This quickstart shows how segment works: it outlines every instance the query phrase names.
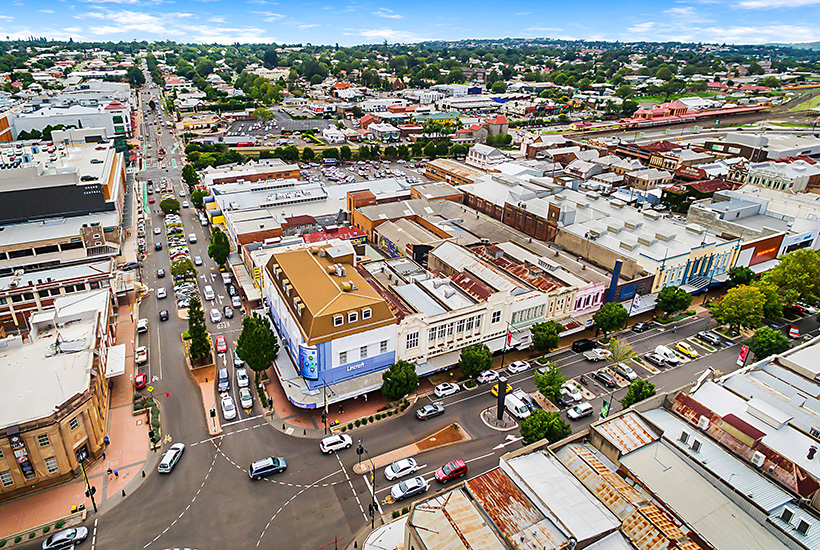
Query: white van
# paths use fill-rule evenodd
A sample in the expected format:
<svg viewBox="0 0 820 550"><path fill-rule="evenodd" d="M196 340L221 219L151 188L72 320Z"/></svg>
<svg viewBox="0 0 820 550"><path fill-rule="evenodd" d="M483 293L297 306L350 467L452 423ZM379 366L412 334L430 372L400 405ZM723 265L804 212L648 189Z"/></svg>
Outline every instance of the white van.
<svg viewBox="0 0 820 550"><path fill-rule="evenodd" d="M659 345L655 348L654 353L659 355L664 358L665 362L671 365L676 365L680 363L680 359L671 349L663 345Z"/></svg>
<svg viewBox="0 0 820 550"><path fill-rule="evenodd" d="M232 282L231 275L227 273L222 273L221 276L223 282L226 286L233 283Z"/></svg>
<svg viewBox="0 0 820 550"><path fill-rule="evenodd" d="M195 233L191 233L188 237L189 243L196 243L197 241L197 237Z"/></svg>
<svg viewBox="0 0 820 550"><path fill-rule="evenodd" d="M514 395L510 394L505 396L505 407L509 412L511 414L520 420L526 419L531 413L530 408L520 399Z"/></svg>
<svg viewBox="0 0 820 550"><path fill-rule="evenodd" d="M205 299L209 301L213 301L215 298L215 294L213 289L210 285L206 285L203 292Z"/></svg>

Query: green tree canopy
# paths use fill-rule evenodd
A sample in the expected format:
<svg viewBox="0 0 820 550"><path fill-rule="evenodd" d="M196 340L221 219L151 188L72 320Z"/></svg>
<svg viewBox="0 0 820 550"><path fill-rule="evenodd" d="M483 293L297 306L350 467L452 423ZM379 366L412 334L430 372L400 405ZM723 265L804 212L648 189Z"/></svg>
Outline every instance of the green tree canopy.
<svg viewBox="0 0 820 550"><path fill-rule="evenodd" d="M256 382L258 383L260 373L270 367L279 352L279 344L278 339L269 322L257 313L252 315L244 318L242 324L242 330L237 341L236 354L256 373Z"/></svg>
<svg viewBox="0 0 820 550"><path fill-rule="evenodd" d="M190 300L188 311L188 333L190 337L188 350L192 361L200 362L210 357L211 351L211 347L205 323L204 313L198 295L193 295Z"/></svg>
<svg viewBox="0 0 820 550"><path fill-rule="evenodd" d="M778 287L786 304L792 304L798 301L817 302L820 298L820 256L817 251L803 248L781 256L777 265L764 274L763 280L770 282Z"/></svg>
<svg viewBox="0 0 820 550"><path fill-rule="evenodd" d="M691 304L692 296L680 287L674 286L666 286L659 293L656 302L656 307L665 313L666 318L673 313L684 310Z"/></svg>
<svg viewBox="0 0 820 550"><path fill-rule="evenodd" d="M782 315L783 305L783 297L778 288L771 282L764 280L758 280L753 283L753 286L760 290L764 297L763 316L769 319L779 319Z"/></svg>
<svg viewBox="0 0 820 550"><path fill-rule="evenodd" d="M606 348L612 353L611 360L614 363L625 363L637 355L632 345L624 339L611 338Z"/></svg>
<svg viewBox="0 0 820 550"><path fill-rule="evenodd" d="M182 179L189 188L190 188L199 183L199 174L197 174L192 164L187 164L182 167Z"/></svg>
<svg viewBox="0 0 820 550"><path fill-rule="evenodd" d="M611 302L605 304L593 315L593 319L597 327L607 334L625 327L628 319L628 313L624 307L618 303Z"/></svg>
<svg viewBox="0 0 820 550"><path fill-rule="evenodd" d="M772 355L780 354L790 349L791 345L789 341L781 331L766 327L760 327L754 334L748 342L750 350L754 355L757 360L761 360Z"/></svg>
<svg viewBox="0 0 820 550"><path fill-rule="evenodd" d="M383 381L382 392L388 402L394 402L401 399L413 391L418 387L418 376L413 365L407 361L401 360L393 364L386 370L382 374Z"/></svg>
<svg viewBox="0 0 820 550"><path fill-rule="evenodd" d="M186 256L183 256L171 262L171 273L174 278L191 279L195 278L197 271L190 258Z"/></svg>
<svg viewBox="0 0 820 550"><path fill-rule="evenodd" d="M490 369L492 365L492 353L484 343L474 344L461 349L459 365L465 377L473 378L478 376L482 371Z"/></svg>
<svg viewBox="0 0 820 550"><path fill-rule="evenodd" d="M756 275L753 270L747 267L734 267L728 271L729 278L728 285L729 288L741 285L750 285L754 280Z"/></svg>
<svg viewBox="0 0 820 550"><path fill-rule="evenodd" d="M631 383L625 396L619 401L625 410L633 405L655 395L656 393L655 386L653 383L643 379L638 379Z"/></svg>
<svg viewBox="0 0 820 550"><path fill-rule="evenodd" d="M227 236L218 226L214 226L211 235L208 248L208 254L211 259L219 265L224 265L230 253L230 244Z"/></svg>
<svg viewBox="0 0 820 550"><path fill-rule="evenodd" d="M204 199L208 194L206 190L200 189L195 189L191 194L191 201L194 207L201 210L204 206Z"/></svg>
<svg viewBox="0 0 820 550"><path fill-rule="evenodd" d="M560 366L553 362L537 370L534 376L534 380L536 387L541 394L552 401L557 403L560 396L561 386L567 381L561 370Z"/></svg>
<svg viewBox="0 0 820 550"><path fill-rule="evenodd" d="M169 197L160 201L160 208L163 212L165 214L175 213L179 212L180 207L180 203L176 198Z"/></svg>
<svg viewBox="0 0 820 550"><path fill-rule="evenodd" d="M547 322L537 323L531 327L533 346L536 351L541 354L547 354L557 348L560 340L559 334L563 331L563 326L554 321L545 321Z"/></svg>
<svg viewBox="0 0 820 550"><path fill-rule="evenodd" d="M532 414L520 423L520 432L523 439L522 443L528 445L545 439L550 443L554 443L563 439L573 432L567 422L556 412L550 412L542 410L534 410Z"/></svg>
<svg viewBox="0 0 820 550"><path fill-rule="evenodd" d="M314 151L309 147L305 147L302 152L302 160L305 161L310 161L314 159L315 155Z"/></svg>
<svg viewBox="0 0 820 550"><path fill-rule="evenodd" d="M746 328L755 328L760 326L763 316L763 310L766 299L763 293L755 286L741 285L727 291L724 297L710 309L712 317L720 324L728 325L734 332Z"/></svg>

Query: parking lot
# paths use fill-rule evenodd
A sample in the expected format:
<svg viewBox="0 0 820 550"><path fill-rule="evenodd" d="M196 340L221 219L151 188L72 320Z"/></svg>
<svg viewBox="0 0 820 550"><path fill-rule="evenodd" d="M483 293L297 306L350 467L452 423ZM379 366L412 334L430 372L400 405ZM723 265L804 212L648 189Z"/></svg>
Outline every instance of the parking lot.
<svg viewBox="0 0 820 550"><path fill-rule="evenodd" d="M273 145L281 136L282 132L296 132L308 129L313 129L320 131L325 128L335 126L335 120L316 119L294 120L286 114L274 111L274 118L266 121L258 119L244 120L237 121L232 124L224 137L234 137L249 136L260 145ZM315 146L314 142L306 142L298 136L291 136L287 138L294 143L287 143L299 146Z"/></svg>
<svg viewBox="0 0 820 550"><path fill-rule="evenodd" d="M321 183L329 185L390 178L397 178L411 184L425 183L429 181L419 173L419 169L408 163L381 161L356 161L348 164L343 163L338 166L324 166L321 162L299 163L301 170L302 179L314 183Z"/></svg>

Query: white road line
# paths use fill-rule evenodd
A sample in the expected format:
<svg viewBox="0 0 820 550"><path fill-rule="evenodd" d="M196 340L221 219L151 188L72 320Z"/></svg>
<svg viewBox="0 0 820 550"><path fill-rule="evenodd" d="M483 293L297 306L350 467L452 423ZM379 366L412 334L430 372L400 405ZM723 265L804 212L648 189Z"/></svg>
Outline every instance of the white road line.
<svg viewBox="0 0 820 550"><path fill-rule="evenodd" d="M491 452L484 455L467 460L465 460L465 463L468 463L480 460L494 455L496 453Z"/></svg>
<svg viewBox="0 0 820 550"><path fill-rule="evenodd" d="M92 533L91 550L94 550L96 543L97 530L98 524L98 519L100 518L96 518L94 522L93 530Z"/></svg>
<svg viewBox="0 0 820 550"><path fill-rule="evenodd" d="M369 519L364 510L360 500L345 467L341 460L337 452L335 455L340 465L347 480L351 490L357 502L361 512L363 515L365 522Z"/></svg>
<svg viewBox="0 0 820 550"><path fill-rule="evenodd" d="M227 423L222 424L223 429L224 427L233 425L248 421L257 419L262 418L265 416L261 414L255 416L242 419ZM231 432L234 433L236 432ZM228 434L223 434L226 435Z"/></svg>

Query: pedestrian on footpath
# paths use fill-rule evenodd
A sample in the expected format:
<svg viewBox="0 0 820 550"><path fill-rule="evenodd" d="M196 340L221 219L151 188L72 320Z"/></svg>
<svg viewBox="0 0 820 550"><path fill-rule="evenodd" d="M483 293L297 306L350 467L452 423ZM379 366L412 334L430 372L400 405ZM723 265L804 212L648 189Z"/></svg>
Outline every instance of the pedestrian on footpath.
<svg viewBox="0 0 820 550"><path fill-rule="evenodd" d="M110 439L108 435L107 435L105 436L104 437L104 443L106 446L110 444Z"/></svg>
<svg viewBox="0 0 820 550"><path fill-rule="evenodd" d="M118 469L115 469L114 472L115 477L118 478Z"/></svg>
<svg viewBox="0 0 820 550"><path fill-rule="evenodd" d="M104 448L102 451L102 457L105 461L106 457L106 451Z"/></svg>
<svg viewBox="0 0 820 550"><path fill-rule="evenodd" d="M367 394L365 394L363 395L364 401L365 402L367 402L368 398Z"/></svg>
<svg viewBox="0 0 820 550"><path fill-rule="evenodd" d="M107 469L107 474L110 476L113 472L114 471L110 468Z"/></svg>

